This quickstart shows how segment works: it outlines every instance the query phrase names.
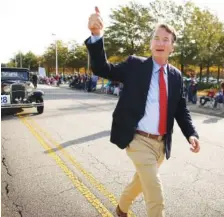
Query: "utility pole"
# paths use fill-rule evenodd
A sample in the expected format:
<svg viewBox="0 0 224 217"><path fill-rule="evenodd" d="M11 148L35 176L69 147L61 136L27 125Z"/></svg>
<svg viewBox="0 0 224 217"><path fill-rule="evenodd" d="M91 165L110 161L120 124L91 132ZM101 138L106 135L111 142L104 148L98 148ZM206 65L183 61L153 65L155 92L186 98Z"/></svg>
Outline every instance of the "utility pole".
<svg viewBox="0 0 224 217"><path fill-rule="evenodd" d="M22 56L20 51L20 68L22 68Z"/></svg>
<svg viewBox="0 0 224 217"><path fill-rule="evenodd" d="M56 64L55 62L56 68L56 75L58 75L58 57L57 44L57 39L55 39L55 48L56 52L55 50L56 60ZM52 33L52 36L56 36L56 34L54 33Z"/></svg>
<svg viewBox="0 0 224 217"><path fill-rule="evenodd" d="M17 67L17 57L15 53L15 67Z"/></svg>

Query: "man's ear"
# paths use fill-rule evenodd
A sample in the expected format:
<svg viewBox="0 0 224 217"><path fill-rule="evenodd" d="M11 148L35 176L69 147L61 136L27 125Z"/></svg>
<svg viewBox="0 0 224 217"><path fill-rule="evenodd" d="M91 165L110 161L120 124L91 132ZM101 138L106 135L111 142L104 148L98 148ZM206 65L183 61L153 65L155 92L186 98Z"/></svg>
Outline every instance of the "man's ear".
<svg viewBox="0 0 224 217"><path fill-rule="evenodd" d="M173 46L171 51L170 54L174 52L174 46Z"/></svg>

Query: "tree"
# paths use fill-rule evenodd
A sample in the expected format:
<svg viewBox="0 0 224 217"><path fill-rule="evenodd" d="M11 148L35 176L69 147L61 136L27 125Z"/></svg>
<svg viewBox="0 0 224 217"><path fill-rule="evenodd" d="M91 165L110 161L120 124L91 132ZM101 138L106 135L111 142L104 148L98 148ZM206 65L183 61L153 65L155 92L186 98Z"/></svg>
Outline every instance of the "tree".
<svg viewBox="0 0 224 217"><path fill-rule="evenodd" d="M38 58L35 54L30 51L24 55L23 58L23 67L28 68L32 71L33 69L33 71L37 71L38 69Z"/></svg>
<svg viewBox="0 0 224 217"><path fill-rule="evenodd" d="M62 67L63 73L68 59L68 48L66 44L59 40L58 42L57 40L57 44L58 62L58 68ZM55 44L51 44L47 49L44 54L44 63L48 69L51 68L55 68L56 62L56 48Z"/></svg>
<svg viewBox="0 0 224 217"><path fill-rule="evenodd" d="M1 63L1 67L7 67L11 67L7 65L9 64L5 63Z"/></svg>
<svg viewBox="0 0 224 217"><path fill-rule="evenodd" d="M201 70L200 74L202 74L202 65L206 66L207 70L207 83L210 74L209 70L211 66L215 63L216 51L218 49L223 30L223 25L218 19L215 15L211 14L208 10L200 10L199 8L195 8L193 15L191 18L191 22L188 27L191 31L190 31L192 36L195 40L198 52L198 54L196 58L196 62L200 65Z"/></svg>
<svg viewBox="0 0 224 217"><path fill-rule="evenodd" d="M107 52L108 57L116 55L126 56L138 53L139 54L144 54L145 45L144 45L149 36L152 31L151 25L154 19L149 15L149 12L147 8L141 5L131 2L130 4L125 6L121 6L117 9L113 9L110 17L113 23L106 29L105 34L105 45Z"/></svg>
<svg viewBox="0 0 224 217"><path fill-rule="evenodd" d="M68 54L67 65L68 67L72 67L73 69L77 69L77 71L84 67L87 68L87 64L88 56L86 47L83 45L79 45L75 43L76 44L73 44L72 48L69 52Z"/></svg>
<svg viewBox="0 0 224 217"><path fill-rule="evenodd" d="M148 6L149 13L154 20L154 25L158 23L164 22L169 24L173 26L178 30L183 28L183 14L185 9L186 8L181 5L177 5L176 2L169 0L155 0L149 2L149 8ZM186 4L187 9L190 5L190 3Z"/></svg>
<svg viewBox="0 0 224 217"><path fill-rule="evenodd" d="M62 68L63 69L63 73L64 73L66 66L66 65L68 58L68 49L67 45L62 42L63 41L58 41L57 45L58 49L58 66Z"/></svg>
<svg viewBox="0 0 224 217"><path fill-rule="evenodd" d="M56 56L55 58L56 54L55 45L53 44L51 44L44 53L43 58L43 62L46 68L47 66L48 70L49 72L50 70L48 69L55 67L56 63L55 64L56 60Z"/></svg>
<svg viewBox="0 0 224 217"><path fill-rule="evenodd" d="M215 63L218 67L217 82L219 82L220 76L221 65L224 69L224 32L223 30L222 35L220 38L219 45L216 50L215 53Z"/></svg>
<svg viewBox="0 0 224 217"><path fill-rule="evenodd" d="M23 62L24 56L25 56L22 52L18 52L20 53L17 53L14 57L10 58L10 61L7 65L10 67L24 67Z"/></svg>
<svg viewBox="0 0 224 217"><path fill-rule="evenodd" d="M77 42L75 41L72 41L68 42L68 57L66 62L66 66L73 69L72 71L74 72L75 67L76 69L76 65L77 55L76 57L75 52L78 46L79 46Z"/></svg>

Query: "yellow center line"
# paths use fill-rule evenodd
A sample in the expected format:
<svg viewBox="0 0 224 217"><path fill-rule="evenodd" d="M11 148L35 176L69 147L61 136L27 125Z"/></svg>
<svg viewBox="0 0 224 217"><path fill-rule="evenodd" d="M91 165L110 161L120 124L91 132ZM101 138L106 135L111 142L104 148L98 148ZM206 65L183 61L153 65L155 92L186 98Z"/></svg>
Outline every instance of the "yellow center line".
<svg viewBox="0 0 224 217"><path fill-rule="evenodd" d="M118 204L118 202L116 198L112 193L108 191L104 185L95 179L93 175L89 172L88 172L78 163L76 159L69 154L60 144L53 139L51 135L41 128L33 119L28 117L29 118L27 118L38 131L42 132L47 139L53 144L57 147L58 150L62 152L62 153L72 164L74 166L83 174L90 183L110 201L112 205L117 206ZM136 217L136 216L130 209L128 213L130 217ZM48 152L52 152L53 151L52 149Z"/></svg>
<svg viewBox="0 0 224 217"><path fill-rule="evenodd" d="M85 185L81 182L65 164L55 152L52 151L47 153L55 160L57 164L64 172L69 178L71 180L73 184L79 191L90 203L103 217L113 217L113 214L107 209ZM37 139L45 150L47 150L51 149L51 148L44 140L40 135L27 121L25 117L19 116L20 119L23 123Z"/></svg>

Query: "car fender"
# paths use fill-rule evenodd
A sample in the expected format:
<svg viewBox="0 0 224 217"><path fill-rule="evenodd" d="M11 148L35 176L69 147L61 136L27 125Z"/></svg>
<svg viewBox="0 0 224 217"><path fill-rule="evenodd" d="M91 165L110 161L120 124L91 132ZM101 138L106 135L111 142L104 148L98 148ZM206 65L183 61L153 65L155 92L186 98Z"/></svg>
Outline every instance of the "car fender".
<svg viewBox="0 0 224 217"><path fill-rule="evenodd" d="M34 90L32 94L33 97L39 97L44 95L44 91L40 90Z"/></svg>

